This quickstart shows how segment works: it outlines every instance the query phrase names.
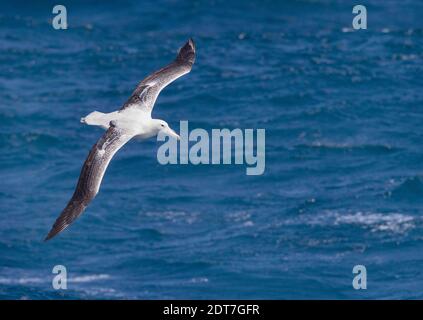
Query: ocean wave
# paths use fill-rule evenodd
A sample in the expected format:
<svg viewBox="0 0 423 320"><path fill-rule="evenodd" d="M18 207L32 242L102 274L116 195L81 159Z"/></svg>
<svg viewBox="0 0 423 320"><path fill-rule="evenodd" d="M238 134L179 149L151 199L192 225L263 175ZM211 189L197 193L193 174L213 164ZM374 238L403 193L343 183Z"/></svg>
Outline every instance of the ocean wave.
<svg viewBox="0 0 423 320"><path fill-rule="evenodd" d="M0 280L0 284L7 285L20 284L18 285L32 284L36 284L46 282L51 280L34 277L13 278L11 278L1 277Z"/></svg>
<svg viewBox="0 0 423 320"><path fill-rule="evenodd" d="M200 277L196 278L192 278L188 281L191 283L208 283L209 281L209 279L205 277Z"/></svg>
<svg viewBox="0 0 423 320"><path fill-rule="evenodd" d="M69 277L68 282L80 283L91 282L102 280L110 279L110 276L107 274L94 274L92 275L81 276L70 278Z"/></svg>
<svg viewBox="0 0 423 320"><path fill-rule="evenodd" d="M228 222L231 223L235 223L239 224L243 227L250 227L254 226L254 222L251 219L251 213L250 213L246 211L236 211L231 213L230 213L225 217Z"/></svg>
<svg viewBox="0 0 423 320"><path fill-rule="evenodd" d="M0 277L0 284L9 285L19 285L36 284L49 283L53 280L51 278L33 277ZM106 274L94 274L90 275L72 277L69 277L67 280L68 283L85 283L98 281L103 280L110 279L110 276Z"/></svg>
<svg viewBox="0 0 423 320"><path fill-rule="evenodd" d="M386 144L369 144L365 143L361 144L347 143L323 142L319 141L315 141L310 143L300 144L294 147L302 149L306 148L311 149L316 149L332 151L364 151L378 153L391 153L400 150L399 148Z"/></svg>
<svg viewBox="0 0 423 320"><path fill-rule="evenodd" d="M165 211L148 211L144 213L143 214L147 217L155 219L165 219L173 223L180 223L193 224L197 219L199 214L194 212L177 211L167 210Z"/></svg>
<svg viewBox="0 0 423 320"><path fill-rule="evenodd" d="M335 211L329 211L321 214L309 216L309 215L294 219L289 219L280 224L297 225L324 226L339 226L350 225L368 229L372 232L388 232L402 234L416 227L417 219L413 216L400 213L391 213L365 212L359 211L352 213L348 212L344 213Z"/></svg>
<svg viewBox="0 0 423 320"><path fill-rule="evenodd" d="M358 212L353 214L335 215L334 220L334 225L342 225L342 224L363 226L369 228L372 232L385 231L396 233L403 233L415 227L415 220L412 216L399 213L391 213L387 214L379 213L368 213Z"/></svg>
<svg viewBox="0 0 423 320"><path fill-rule="evenodd" d="M393 189L392 191L388 192L388 196L395 199L404 200L421 200L423 196L423 183L420 177L415 176L410 178L405 179L402 183Z"/></svg>

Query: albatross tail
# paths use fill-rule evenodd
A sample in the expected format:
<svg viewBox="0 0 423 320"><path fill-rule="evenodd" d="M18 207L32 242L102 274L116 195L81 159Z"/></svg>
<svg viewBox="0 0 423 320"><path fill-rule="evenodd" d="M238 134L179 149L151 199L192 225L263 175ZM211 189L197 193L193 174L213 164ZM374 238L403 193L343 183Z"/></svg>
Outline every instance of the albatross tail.
<svg viewBox="0 0 423 320"><path fill-rule="evenodd" d="M93 112L92 112L85 117L82 117L80 121L85 124L90 125L99 125L104 121L102 121L105 115L104 113L96 111L95 111Z"/></svg>
<svg viewBox="0 0 423 320"><path fill-rule="evenodd" d="M80 121L83 123L88 125L99 126L105 129L108 129L111 120L113 120L116 112L108 113L104 113L96 111L89 113L86 117L82 117Z"/></svg>

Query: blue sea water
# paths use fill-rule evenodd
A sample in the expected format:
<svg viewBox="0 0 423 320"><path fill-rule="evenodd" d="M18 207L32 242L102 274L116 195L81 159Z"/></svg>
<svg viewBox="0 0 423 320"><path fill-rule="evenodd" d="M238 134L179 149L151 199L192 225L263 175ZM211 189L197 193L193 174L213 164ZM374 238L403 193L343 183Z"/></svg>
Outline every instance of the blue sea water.
<svg viewBox="0 0 423 320"><path fill-rule="evenodd" d="M354 31L351 26L353 1L318 0L288 1L186 1L160 0L148 2L135 1L62 1L68 12L68 30L54 30L51 25L53 2L6 1L0 4L0 289L0 299L210 299L217 298L320 299L423 299L423 89L423 2L415 0L364 1L368 11L368 30ZM192 72L163 90L157 102L153 116L167 120L178 132L180 120L189 120L190 128L266 128L266 168L263 175L247 176L243 165L160 165L156 160L158 141L130 141L112 160L97 197L75 223L50 243L41 241L71 196L83 161L103 130L80 124L79 119L94 110L109 112L121 107L142 77L173 60L177 49L191 36L197 44L197 59ZM53 290L54 265L65 265L68 273L68 290ZM367 269L367 290L353 290L353 266L364 265Z"/></svg>

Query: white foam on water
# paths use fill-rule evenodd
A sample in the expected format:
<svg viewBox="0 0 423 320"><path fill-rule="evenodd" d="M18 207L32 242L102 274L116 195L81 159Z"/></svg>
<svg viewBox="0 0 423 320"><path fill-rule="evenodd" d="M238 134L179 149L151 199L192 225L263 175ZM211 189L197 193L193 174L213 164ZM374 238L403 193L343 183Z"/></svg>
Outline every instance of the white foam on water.
<svg viewBox="0 0 423 320"><path fill-rule="evenodd" d="M35 277L0 277L0 284L9 285L23 285L32 284L51 283L52 279L53 279L54 275L52 274L51 278L45 277L47 278ZM106 274L95 274L91 275L73 277L70 277L66 280L70 283L84 283L97 281L102 280L110 279L110 276Z"/></svg>
<svg viewBox="0 0 423 320"><path fill-rule="evenodd" d="M416 218L410 215L399 213L390 213L368 212L357 211L353 213L349 212L328 211L321 214L301 216L294 219L288 219L279 224L292 225L303 224L307 225L326 226L355 225L359 227L370 229L371 232L381 232L404 233L416 227Z"/></svg>
<svg viewBox="0 0 423 320"><path fill-rule="evenodd" d="M209 279L205 277L201 277L197 278L193 278L189 280L191 281L188 282L195 283L208 283L209 281Z"/></svg>
<svg viewBox="0 0 423 320"><path fill-rule="evenodd" d="M196 222L198 217L198 213L194 212L177 211L167 210L165 211L150 211L143 213L148 217L159 218L163 218L172 222L173 223L181 223L192 224Z"/></svg>
<svg viewBox="0 0 423 320"><path fill-rule="evenodd" d="M106 274L92 274L94 275L89 275L76 277L70 278L69 277L68 282L80 283L87 282L91 282L101 280L110 279L110 276Z"/></svg>
<svg viewBox="0 0 423 320"><path fill-rule="evenodd" d="M384 231L389 231L395 233L403 233L415 227L414 218L411 216L399 213L390 213L386 214L380 213L370 213L358 212L354 214L335 215L335 225L344 224L353 224L362 225L370 228L371 232Z"/></svg>
<svg viewBox="0 0 423 320"><path fill-rule="evenodd" d="M21 284L25 285L26 284L30 284L43 283L44 281L42 278L32 277L15 278L11 278L1 277L0 280L0 284L12 285L13 284Z"/></svg>

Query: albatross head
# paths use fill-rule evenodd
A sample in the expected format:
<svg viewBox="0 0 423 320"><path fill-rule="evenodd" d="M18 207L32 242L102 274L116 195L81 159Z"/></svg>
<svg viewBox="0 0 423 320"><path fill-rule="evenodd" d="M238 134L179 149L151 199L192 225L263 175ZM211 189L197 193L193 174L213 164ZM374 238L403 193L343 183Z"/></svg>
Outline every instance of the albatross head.
<svg viewBox="0 0 423 320"><path fill-rule="evenodd" d="M180 136L172 129L171 129L166 121L156 119L155 122L155 129L157 130L157 134L160 132L164 133L179 140L180 140Z"/></svg>

